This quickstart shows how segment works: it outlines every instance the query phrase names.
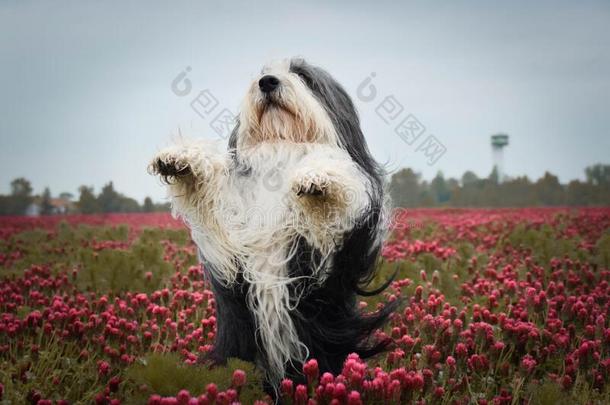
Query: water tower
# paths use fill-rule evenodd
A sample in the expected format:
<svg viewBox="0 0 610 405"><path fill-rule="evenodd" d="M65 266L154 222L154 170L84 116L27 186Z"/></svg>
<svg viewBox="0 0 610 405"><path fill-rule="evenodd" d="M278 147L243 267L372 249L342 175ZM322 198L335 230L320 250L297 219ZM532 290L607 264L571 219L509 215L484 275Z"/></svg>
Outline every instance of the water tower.
<svg viewBox="0 0 610 405"><path fill-rule="evenodd" d="M493 154L494 167L496 168L497 176L499 182L501 183L504 179L505 174L504 172L503 155L503 151L504 147L508 145L509 141L508 135L500 133L491 136L491 142Z"/></svg>

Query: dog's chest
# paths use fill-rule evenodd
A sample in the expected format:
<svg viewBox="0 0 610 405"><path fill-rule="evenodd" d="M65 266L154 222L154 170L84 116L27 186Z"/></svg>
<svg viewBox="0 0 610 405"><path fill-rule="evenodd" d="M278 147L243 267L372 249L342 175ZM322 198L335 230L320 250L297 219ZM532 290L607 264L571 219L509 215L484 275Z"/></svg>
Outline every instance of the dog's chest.
<svg viewBox="0 0 610 405"><path fill-rule="evenodd" d="M223 201L225 218L228 225L228 236L236 243L242 244L263 238L270 238L277 240L277 236L289 234L294 229L292 183L294 171L298 168L307 152L306 148L290 148L279 145L270 145L266 147L260 147L241 159L228 177L225 192L227 198Z"/></svg>

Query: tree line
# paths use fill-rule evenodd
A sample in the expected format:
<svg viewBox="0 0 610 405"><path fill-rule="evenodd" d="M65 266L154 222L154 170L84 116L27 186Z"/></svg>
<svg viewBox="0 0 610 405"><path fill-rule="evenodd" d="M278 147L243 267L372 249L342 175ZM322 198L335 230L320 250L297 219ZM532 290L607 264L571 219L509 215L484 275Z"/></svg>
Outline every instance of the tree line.
<svg viewBox="0 0 610 405"><path fill-rule="evenodd" d="M51 215L61 213L80 213L84 214L105 213L122 213L170 211L169 203L154 203L150 197L146 197L141 205L137 200L116 191L112 182L107 183L96 196L94 187L84 186L79 187L79 195L77 200L71 193L63 192L54 199L50 190L47 186L41 195L34 195L30 181L24 178L16 178L11 183L11 191L9 195L0 195L0 215Z"/></svg>
<svg viewBox="0 0 610 405"><path fill-rule="evenodd" d="M566 184L560 184L558 177L549 172L537 180L532 182L527 176L511 178L499 181L495 168L487 178L480 178L471 171L465 172L460 179L446 178L441 171L430 181L423 180L420 174L409 168L402 169L392 175L390 179L389 189L394 207L510 207L543 206L610 206L610 165L596 164L585 169L585 181L573 180ZM78 200L70 193L61 193L54 199L49 188L45 188L41 195L34 195L30 182L24 178L17 178L11 182L11 191L9 195L0 195L0 215L22 215L29 214L50 215L58 213L57 207L58 201L65 210L60 213L80 213L87 214L125 212L124 213L170 211L169 203L155 203L147 196L141 204L136 200L116 191L112 182L107 183L97 195L92 187L80 186Z"/></svg>
<svg viewBox="0 0 610 405"><path fill-rule="evenodd" d="M437 206L460 207L514 207L537 206L610 206L610 165L596 164L585 169L585 181L573 180L566 184L561 184L557 176L547 171L539 180L532 181L526 176L511 178L499 181L495 168L487 178L480 178L474 173L467 170L460 179L450 178L446 179L440 171L430 182L423 180L420 174L409 168L402 169L391 176L389 188L394 207L433 207Z"/></svg>

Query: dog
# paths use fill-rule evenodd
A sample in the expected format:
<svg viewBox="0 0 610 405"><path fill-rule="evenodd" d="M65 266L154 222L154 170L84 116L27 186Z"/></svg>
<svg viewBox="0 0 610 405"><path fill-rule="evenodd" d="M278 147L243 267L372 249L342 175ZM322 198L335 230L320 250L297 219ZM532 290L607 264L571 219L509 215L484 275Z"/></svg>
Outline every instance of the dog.
<svg viewBox="0 0 610 405"><path fill-rule="evenodd" d="M356 353L365 358L383 351L390 341L374 333L397 307L393 302L374 313L364 313L358 308L357 295L376 295L388 286L391 279L374 291L363 291L373 276L386 229L388 205L383 182L384 173L369 152L354 105L344 88L324 70L295 58L267 65L250 85L225 150L208 141L182 140L156 154L149 165L150 172L161 177L167 187L174 215L182 217L190 229L216 300L217 319L215 343L209 358L221 363L232 356L252 362L265 371L267 384L276 387L283 378L303 379L302 366L309 357L317 359L320 371L338 374L348 353Z"/></svg>

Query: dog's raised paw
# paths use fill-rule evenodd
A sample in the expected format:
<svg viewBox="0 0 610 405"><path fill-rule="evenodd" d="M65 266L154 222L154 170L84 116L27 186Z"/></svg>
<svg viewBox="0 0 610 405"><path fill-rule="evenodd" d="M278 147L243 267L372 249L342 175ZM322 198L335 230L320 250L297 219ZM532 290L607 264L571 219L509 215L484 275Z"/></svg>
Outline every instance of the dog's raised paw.
<svg viewBox="0 0 610 405"><path fill-rule="evenodd" d="M173 156L158 156L153 159L149 166L149 171L153 174L159 175L164 178L165 181L172 179L188 176L192 173L190 165L186 162Z"/></svg>
<svg viewBox="0 0 610 405"><path fill-rule="evenodd" d="M304 176L293 183L292 188L293 192L299 197L304 196L311 196L324 197L328 194L331 184L331 182L329 178L323 175L317 174L309 174Z"/></svg>
<svg viewBox="0 0 610 405"><path fill-rule="evenodd" d="M160 175L167 176L173 176L177 177L187 175L190 173L190 165L174 161L167 162L157 158L156 166Z"/></svg>

